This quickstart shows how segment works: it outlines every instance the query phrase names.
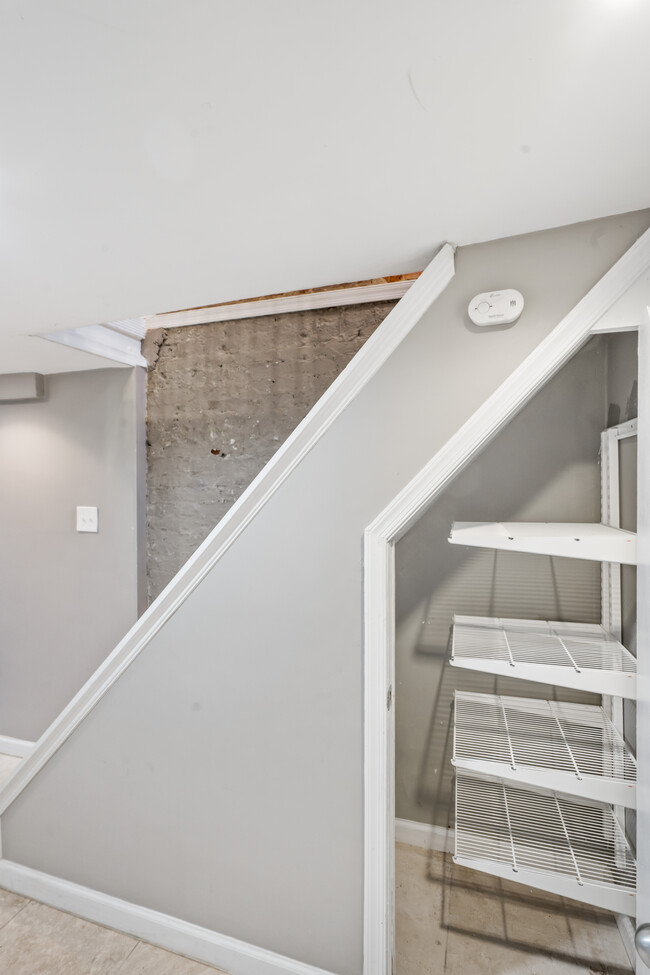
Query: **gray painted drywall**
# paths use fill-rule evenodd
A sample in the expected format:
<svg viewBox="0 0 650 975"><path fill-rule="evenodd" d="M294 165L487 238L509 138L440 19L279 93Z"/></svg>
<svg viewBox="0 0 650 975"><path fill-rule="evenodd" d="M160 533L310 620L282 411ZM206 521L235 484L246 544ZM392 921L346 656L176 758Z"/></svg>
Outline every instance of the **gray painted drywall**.
<svg viewBox="0 0 650 975"><path fill-rule="evenodd" d="M45 383L43 376L37 373L31 372L29 373L16 373L0 375L0 403L18 401L28 401L41 400L44 396Z"/></svg>
<svg viewBox="0 0 650 975"><path fill-rule="evenodd" d="M154 599L224 515L388 313L396 302L378 302L361 305L315 310L160 331L155 346L149 336L150 362L147 385L147 498L148 504L147 563L150 598Z"/></svg>
<svg viewBox="0 0 650 975"><path fill-rule="evenodd" d="M137 618L137 583L136 495L138 472L136 391L143 383L144 371L111 369L48 376L44 401L0 405L0 547L3 569L0 590L0 734L30 740L38 738ZM76 505L96 505L100 509L98 534L76 533Z"/></svg>
<svg viewBox="0 0 650 975"><path fill-rule="evenodd" d="M386 363L318 441L199 586L1 818L4 855L14 861L196 923L343 975L359 975L362 967L363 852L362 531L600 277L650 223L648 211L458 250L456 278ZM470 326L465 315L468 300L478 292L507 286L520 288L527 300L526 312L516 327L484 332Z"/></svg>
<svg viewBox="0 0 650 975"><path fill-rule="evenodd" d="M562 689L456 669L449 665L449 637L453 614L600 622L600 565L593 562L451 546L447 540L452 521L600 521L600 436L606 416L607 339L594 338L545 387L424 514L396 546L396 815L400 818L445 826L452 825L453 768L451 764L453 695L454 689L597 703L597 698Z"/></svg>

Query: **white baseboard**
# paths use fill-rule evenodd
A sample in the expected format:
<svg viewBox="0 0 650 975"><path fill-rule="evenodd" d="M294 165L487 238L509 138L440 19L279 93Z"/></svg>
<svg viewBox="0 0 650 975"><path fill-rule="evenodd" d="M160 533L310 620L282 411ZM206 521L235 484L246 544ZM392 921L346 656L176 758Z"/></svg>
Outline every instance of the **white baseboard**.
<svg viewBox="0 0 650 975"><path fill-rule="evenodd" d="M14 892L91 921L125 933L147 942L206 964L212 965L236 975L333 975L325 970L280 955L273 952L215 932L190 923L122 900L3 859L0 863L0 886Z"/></svg>
<svg viewBox="0 0 650 975"><path fill-rule="evenodd" d="M402 819L395 819L395 842L401 843L441 852L452 852L454 848L454 836L453 831L444 827L421 823Z"/></svg>
<svg viewBox="0 0 650 975"><path fill-rule="evenodd" d="M35 742L20 739L7 736L0 735L0 754L3 754L18 757L25 757L30 754L35 746Z"/></svg>

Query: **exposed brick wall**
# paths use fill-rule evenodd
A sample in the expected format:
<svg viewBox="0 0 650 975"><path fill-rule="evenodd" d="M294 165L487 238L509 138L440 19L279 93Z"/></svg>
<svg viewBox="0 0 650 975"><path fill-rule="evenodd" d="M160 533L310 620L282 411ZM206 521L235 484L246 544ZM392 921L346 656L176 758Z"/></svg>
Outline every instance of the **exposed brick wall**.
<svg viewBox="0 0 650 975"><path fill-rule="evenodd" d="M374 303L174 329L149 336L146 345L150 364L147 391L148 519L147 550L149 595L153 600L229 508L390 311L395 302Z"/></svg>

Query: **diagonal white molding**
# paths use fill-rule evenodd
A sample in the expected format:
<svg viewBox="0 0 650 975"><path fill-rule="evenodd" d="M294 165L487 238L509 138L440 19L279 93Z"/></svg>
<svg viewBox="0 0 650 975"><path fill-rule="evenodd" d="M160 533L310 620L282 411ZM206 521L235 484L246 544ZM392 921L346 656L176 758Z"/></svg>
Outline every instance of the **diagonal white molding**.
<svg viewBox="0 0 650 975"><path fill-rule="evenodd" d="M4 812L163 626L173 615L342 412L358 395L400 344L454 276L454 248L447 243L347 366L175 577L43 735L32 752L0 789L0 814Z"/></svg>
<svg viewBox="0 0 650 975"><path fill-rule="evenodd" d="M650 267L650 231L646 231L509 377L464 424L366 529L364 537L364 718L365 778L364 975L392 975L394 944L394 816L393 755L394 749L393 710L386 707L394 685L394 611L395 597L394 564L395 544L453 479L568 360L591 335L599 331L599 321Z"/></svg>

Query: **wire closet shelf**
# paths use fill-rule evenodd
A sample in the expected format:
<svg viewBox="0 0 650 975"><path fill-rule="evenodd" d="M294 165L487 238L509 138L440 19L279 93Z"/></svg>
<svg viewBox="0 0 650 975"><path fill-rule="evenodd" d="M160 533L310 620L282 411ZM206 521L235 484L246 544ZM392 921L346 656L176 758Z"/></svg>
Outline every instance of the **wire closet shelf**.
<svg viewBox="0 0 650 975"><path fill-rule="evenodd" d="M572 623L519 619L507 619L456 615L454 619L451 658L452 665L502 676L514 677L597 693L636 699L636 660L628 650L599 624Z"/></svg>
<svg viewBox="0 0 650 975"><path fill-rule="evenodd" d="M603 909L631 916L635 916L636 866L633 853L611 807L576 801L552 791L523 789L507 783L459 774L456 780L456 836L454 861L458 864L584 902Z"/></svg>
<svg viewBox="0 0 650 975"><path fill-rule="evenodd" d="M456 691L454 713L453 764L460 770L508 779L521 785L540 786L565 792L584 798L631 807L636 806L636 761L619 733L601 707L579 704Z"/></svg>

